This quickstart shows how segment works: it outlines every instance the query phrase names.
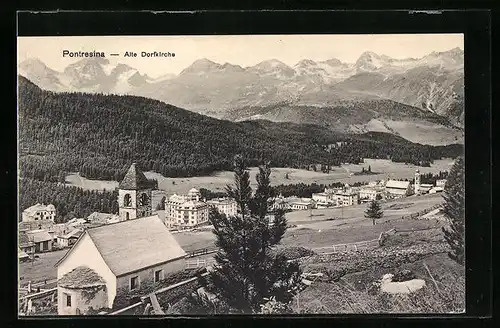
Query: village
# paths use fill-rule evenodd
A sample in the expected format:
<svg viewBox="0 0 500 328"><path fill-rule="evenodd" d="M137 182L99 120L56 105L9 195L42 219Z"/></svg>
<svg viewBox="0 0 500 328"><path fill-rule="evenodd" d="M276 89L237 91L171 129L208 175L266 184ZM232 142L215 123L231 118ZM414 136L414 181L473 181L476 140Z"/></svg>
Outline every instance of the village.
<svg viewBox="0 0 500 328"><path fill-rule="evenodd" d="M84 218L74 218L64 223L55 223L57 209L51 204L36 204L22 211L22 220L19 224L19 246L20 276L19 291L21 315L67 315L108 314L126 312L131 304L130 300L121 302L120 296L136 292L135 304L144 303L144 298L150 297L149 308L144 313L163 313L155 295L160 290L168 290L172 275L179 275L185 278L179 285L192 283L195 275L210 269L215 250L212 239L202 237L210 234L209 212L213 208L229 217L237 214L237 204L234 199L226 198L202 199L199 191L193 187L186 195L173 194L165 198L164 210L154 210L151 186L141 170L134 162L119 185L118 196L119 213L115 214L95 212ZM374 181L357 187L327 188L322 193L313 193L311 198L287 197L279 195L274 199L273 208L287 211L289 226L296 230L300 224L328 224L332 226L345 220L356 222L364 218L358 209L366 208L365 203L375 200L384 203L423 197L414 211L421 215L438 210L442 197L435 195L443 191L446 180L438 180L433 184L420 184L420 172L416 169L414 182L398 180ZM286 244L302 244L290 237ZM308 242L308 247L316 246L321 248L322 244L315 245ZM400 215L395 206L394 218ZM340 213L336 217L330 213ZM316 233L321 236L321 229Z"/></svg>

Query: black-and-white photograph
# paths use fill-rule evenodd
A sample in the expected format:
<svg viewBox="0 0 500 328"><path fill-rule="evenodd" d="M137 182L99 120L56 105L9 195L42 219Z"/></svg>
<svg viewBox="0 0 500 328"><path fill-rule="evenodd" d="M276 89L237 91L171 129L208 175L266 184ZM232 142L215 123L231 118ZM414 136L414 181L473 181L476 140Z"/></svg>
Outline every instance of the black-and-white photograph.
<svg viewBox="0 0 500 328"><path fill-rule="evenodd" d="M54 36L17 38L18 80L18 316L154 316L244 314L448 314L465 312L464 34L293 34L287 35Z"/></svg>

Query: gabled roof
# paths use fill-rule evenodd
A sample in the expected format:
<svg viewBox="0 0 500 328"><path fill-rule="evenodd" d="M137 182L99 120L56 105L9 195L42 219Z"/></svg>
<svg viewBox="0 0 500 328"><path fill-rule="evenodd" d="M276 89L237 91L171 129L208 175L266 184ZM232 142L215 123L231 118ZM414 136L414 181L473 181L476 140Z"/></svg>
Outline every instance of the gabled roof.
<svg viewBox="0 0 500 328"><path fill-rule="evenodd" d="M79 229L76 229L64 235L59 237L60 238L66 239L73 238L78 238L82 235L83 231Z"/></svg>
<svg viewBox="0 0 500 328"><path fill-rule="evenodd" d="M27 232L29 239L36 243L47 241L49 241L53 239L51 235L49 234L47 230L34 230Z"/></svg>
<svg viewBox="0 0 500 328"><path fill-rule="evenodd" d="M144 173L137 167L136 163L132 163L130 167L122 181L120 182L119 187L120 189L129 190L135 190L146 189L150 188L150 184L149 180L145 177Z"/></svg>
<svg viewBox="0 0 500 328"><path fill-rule="evenodd" d="M55 209L54 205L51 204L47 205L47 206L43 204L38 203L34 205L33 205L30 207L26 208L23 212L29 215L34 215L36 212L41 211L55 211Z"/></svg>
<svg viewBox="0 0 500 328"><path fill-rule="evenodd" d="M93 212L92 214L88 215L87 219L92 220L100 220L104 221L109 218L112 217L117 216L114 214L98 212Z"/></svg>
<svg viewBox="0 0 500 328"><path fill-rule="evenodd" d="M58 280L58 286L69 288L85 288L104 285L106 284L105 280L98 274L93 270L84 266L80 266L65 274L62 278Z"/></svg>
<svg viewBox="0 0 500 328"><path fill-rule="evenodd" d="M405 189L405 190L409 187L410 183L409 181L405 181L389 180L386 184L386 188Z"/></svg>
<svg viewBox="0 0 500 328"><path fill-rule="evenodd" d="M19 246L21 247L25 247L32 246L33 244L32 240L31 242L30 240L27 233L24 231L20 231L19 234Z"/></svg>
<svg viewBox="0 0 500 328"><path fill-rule="evenodd" d="M84 235L88 234L111 271L117 276L119 276L180 258L184 257L186 253L179 245L173 236L157 215L145 217L87 229ZM62 259L58 261L56 265L62 262L78 244L83 235L79 239Z"/></svg>

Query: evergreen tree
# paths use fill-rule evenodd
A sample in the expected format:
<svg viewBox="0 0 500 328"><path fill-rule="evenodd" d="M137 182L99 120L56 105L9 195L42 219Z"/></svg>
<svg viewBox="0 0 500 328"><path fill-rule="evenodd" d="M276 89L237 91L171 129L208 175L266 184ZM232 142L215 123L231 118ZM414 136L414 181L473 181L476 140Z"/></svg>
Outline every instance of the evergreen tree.
<svg viewBox="0 0 500 328"><path fill-rule="evenodd" d="M213 208L210 213L210 220L214 227L213 232L216 237L215 243L219 250L215 257L214 269L207 277L205 287L236 312L243 313L258 313L265 299L273 296L280 302L289 302L292 297L291 291L300 279L300 270L297 263L288 263L285 257L271 252L273 246L278 244L286 231L287 223L283 210L271 213L270 208L274 194L274 190L270 185L270 176L271 170L268 164L260 165L257 177L257 188L253 196L250 184L249 175L244 161L241 156L236 156L234 163L234 187L227 186L227 194L236 200L238 207L238 214L233 217L227 217ZM269 214L273 214L272 223Z"/></svg>
<svg viewBox="0 0 500 328"><path fill-rule="evenodd" d="M367 210L365 212L365 217L367 218L371 218L373 223L374 226L376 221L377 220L383 217L383 212L378 201L374 200L369 203Z"/></svg>
<svg viewBox="0 0 500 328"><path fill-rule="evenodd" d="M465 174L464 159L463 157L459 157L454 164L447 178L443 196L445 200L443 211L450 224L448 229L444 227L442 228L445 238L451 249L449 253L449 257L458 263L464 265L465 259L464 249L465 235Z"/></svg>

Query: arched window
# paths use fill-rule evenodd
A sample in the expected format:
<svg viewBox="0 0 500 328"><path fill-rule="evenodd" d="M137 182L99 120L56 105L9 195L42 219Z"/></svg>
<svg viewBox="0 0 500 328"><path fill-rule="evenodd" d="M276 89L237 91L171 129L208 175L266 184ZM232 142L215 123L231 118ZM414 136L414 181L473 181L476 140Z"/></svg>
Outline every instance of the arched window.
<svg viewBox="0 0 500 328"><path fill-rule="evenodd" d="M129 220L130 216L128 212L126 212L126 220Z"/></svg>
<svg viewBox="0 0 500 328"><path fill-rule="evenodd" d="M139 205L141 206L145 206L149 205L149 198L147 194L146 193L142 193L139 198Z"/></svg>
<svg viewBox="0 0 500 328"><path fill-rule="evenodd" d="M131 207L132 205L132 200L130 194L125 194L124 199L124 207Z"/></svg>

